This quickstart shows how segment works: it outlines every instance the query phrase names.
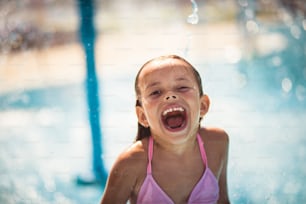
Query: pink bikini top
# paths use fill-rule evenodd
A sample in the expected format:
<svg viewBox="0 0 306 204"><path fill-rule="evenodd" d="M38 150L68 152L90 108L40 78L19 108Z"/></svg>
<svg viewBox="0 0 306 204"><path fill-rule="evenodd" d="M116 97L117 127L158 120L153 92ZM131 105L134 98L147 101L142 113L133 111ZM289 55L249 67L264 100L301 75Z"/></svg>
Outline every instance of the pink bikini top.
<svg viewBox="0 0 306 204"><path fill-rule="evenodd" d="M217 180L212 171L208 168L207 159L204 147L203 142L199 134L198 133L197 138L199 147L201 154L202 160L206 168L201 178L192 191L188 200L188 204L209 204L218 202L219 192L219 188ZM137 203L138 204L174 204L170 197L164 192L154 179L152 175L152 167L151 163L153 155L153 139L151 136L149 139L148 158L149 160L147 168L147 175L144 181L138 194Z"/></svg>

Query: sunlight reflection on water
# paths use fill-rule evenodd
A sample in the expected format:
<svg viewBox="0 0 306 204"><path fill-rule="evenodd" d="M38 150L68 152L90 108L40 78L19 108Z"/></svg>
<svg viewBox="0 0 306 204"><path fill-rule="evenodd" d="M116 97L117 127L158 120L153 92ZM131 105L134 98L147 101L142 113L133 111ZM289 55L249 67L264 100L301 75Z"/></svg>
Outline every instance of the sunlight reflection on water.
<svg viewBox="0 0 306 204"><path fill-rule="evenodd" d="M134 101L133 85L135 74L140 63L138 58L144 59L149 54L164 51L163 46L167 47L167 51L185 51L186 58L194 61L203 78L205 92L211 97L211 108L203 122L203 126L217 126L225 129L230 137L230 147L228 175L230 196L233 203L302 203L306 201L303 186L306 174L306 148L305 129L306 81L305 41L306 19L294 19L288 12L278 10L281 21L271 26L256 19L255 12L247 0L238 0L243 15L237 18L235 23L242 25L240 32L228 31L226 25L215 27L207 21L201 21L200 16L210 9L209 4L204 13L200 8L205 8L200 1L191 0L192 12L187 18L189 28L178 24L167 30L168 24L162 30L155 33L151 31L134 31L128 23L136 21L127 9L119 18L117 24L125 24L132 32L125 35L120 34L128 31L106 31L102 36L101 47L111 44L101 55L104 61L98 65L104 68L100 79L103 84L100 98L103 103L102 122L105 151L102 156L109 170L119 153L133 142L136 131L136 117L134 111ZM84 73L75 71L84 67L78 55L74 56L72 52L78 48L73 44L71 50L64 46L56 50L50 49L44 55L40 55L40 51L24 53L12 60L10 55L0 55L0 65L12 63L7 73L19 73L21 81L16 91L9 91L0 95L0 181L1 199L10 203L72 203L76 200L98 200L102 190L95 188L86 189L76 187L71 181L75 170L90 166L88 157L91 144L86 116L82 79ZM30 87L26 88L25 82L34 82L40 85L51 85L41 79L40 71L47 67L50 74L56 67L60 67L61 73L53 73L55 77L57 88L45 86L41 88ZM32 76L25 77L27 70L22 63L29 62L31 68L35 67ZM141 16L157 23L165 20L157 16ZM178 33L187 37L187 45L182 45ZM5 78L1 76L0 84L2 89L6 88ZM239 42L234 40L229 43L225 39L239 36ZM70 79L76 86L66 85ZM67 60L73 55L73 63ZM211 53L217 58L209 59ZM114 53L110 58L106 53ZM18 40L14 46L21 45ZM132 44L124 43L133 40ZM216 28L216 32L209 32ZM147 45L147 41L154 42ZM59 57L59 62L54 64Z"/></svg>

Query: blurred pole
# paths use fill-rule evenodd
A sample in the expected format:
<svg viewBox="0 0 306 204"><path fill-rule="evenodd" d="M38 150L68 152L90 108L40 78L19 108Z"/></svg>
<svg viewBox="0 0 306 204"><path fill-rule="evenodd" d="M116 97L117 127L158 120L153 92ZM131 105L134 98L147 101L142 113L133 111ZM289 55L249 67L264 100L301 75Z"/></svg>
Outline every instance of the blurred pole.
<svg viewBox="0 0 306 204"><path fill-rule="evenodd" d="M103 162L101 157L103 152L102 143L102 135L100 125L100 118L99 95L99 90L98 81L95 68L95 39L94 16L94 0L78 0L78 4L80 16L80 25L79 29L80 33L80 38L83 48L86 60L86 90L87 94L88 114L90 125L92 144L92 172L89 172L89 174L78 177L77 182L80 184L94 184L98 183L104 185L107 177L107 173Z"/></svg>

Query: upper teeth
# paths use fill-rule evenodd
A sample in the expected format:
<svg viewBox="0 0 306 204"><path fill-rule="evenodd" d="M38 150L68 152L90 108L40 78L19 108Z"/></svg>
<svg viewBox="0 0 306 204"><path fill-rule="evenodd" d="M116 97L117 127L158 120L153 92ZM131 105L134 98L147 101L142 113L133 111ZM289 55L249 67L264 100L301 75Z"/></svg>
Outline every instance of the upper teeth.
<svg viewBox="0 0 306 204"><path fill-rule="evenodd" d="M181 107L177 107L173 108L170 108L166 110L163 112L163 116L164 116L169 113L171 112L178 111L182 112L185 110Z"/></svg>

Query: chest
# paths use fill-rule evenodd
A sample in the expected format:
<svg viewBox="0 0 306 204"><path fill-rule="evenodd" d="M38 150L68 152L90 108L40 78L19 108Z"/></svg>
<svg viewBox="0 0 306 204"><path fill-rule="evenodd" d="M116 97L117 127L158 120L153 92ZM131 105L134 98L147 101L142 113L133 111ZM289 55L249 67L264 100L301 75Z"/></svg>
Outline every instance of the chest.
<svg viewBox="0 0 306 204"><path fill-rule="evenodd" d="M192 191L202 177L205 170L205 167L200 156L196 156L191 159L183 160L185 159L177 159L165 160L161 159L152 161L152 175L155 181L160 188L176 203L187 203L188 200Z"/></svg>

